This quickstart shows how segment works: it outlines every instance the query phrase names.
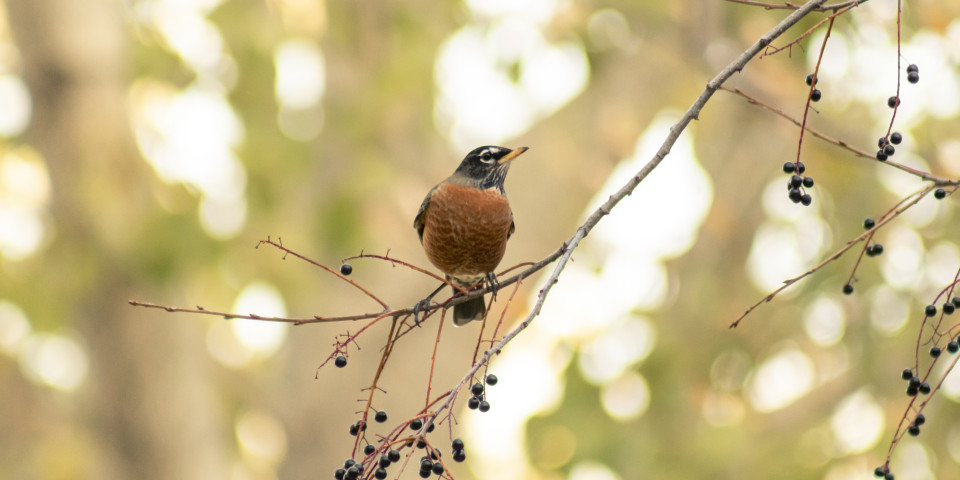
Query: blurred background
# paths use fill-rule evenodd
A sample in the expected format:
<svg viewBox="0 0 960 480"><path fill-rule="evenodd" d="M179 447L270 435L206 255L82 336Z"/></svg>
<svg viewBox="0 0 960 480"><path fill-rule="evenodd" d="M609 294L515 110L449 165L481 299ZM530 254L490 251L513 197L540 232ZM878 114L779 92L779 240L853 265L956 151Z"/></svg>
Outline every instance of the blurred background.
<svg viewBox="0 0 960 480"><path fill-rule="evenodd" d="M428 268L411 222L425 193L478 145L530 146L506 179L517 226L502 267L539 259L561 246L587 214L647 161L708 80L787 13L718 1L507 1L398 2L294 0L0 0L0 411L0 479L326 479L350 455L354 438L347 433L373 376L387 330L378 325L363 334L345 369L315 369L329 356L338 334L357 331L359 324L291 326L133 308L128 299L236 312L302 317L373 312L379 306L333 276L269 247L253 248L268 236L332 268L361 251L390 255ZM923 308L953 279L960 262L954 200L926 199L876 235L886 253L859 266L853 296L840 294L855 261L855 251L758 309L735 331L727 325L784 279L800 274L862 232L862 219L879 216L923 182L807 136L801 156L816 183L810 208L788 200L781 165L797 156L797 127L726 92L718 92L660 167L584 241L537 321L490 366L501 382L487 391L492 410L482 414L457 404L455 424L432 434L444 451L451 434L467 441L467 462L451 466L457 479L866 479L881 462L908 403L899 371L913 365ZM903 85L894 129L905 136L894 160L941 176L960 177L960 4L925 1L904 4L901 71L897 71L897 2L873 0L837 20L825 52L818 85L823 94L809 125L869 152L887 131L892 111L885 105L908 63L919 64L921 83ZM927 407L922 435L901 441L891 464L898 479L948 479L960 472L960 375L953 374ZM800 118L823 33L821 29L790 52L755 60L727 83ZM396 425L422 409L435 334L432 324L397 345L374 403ZM353 277L394 307L410 306L436 286L425 276L373 260L357 260ZM444 329L433 390L451 388L470 366L478 325ZM528 279L505 314L510 322L523 317L541 285ZM790 41L824 16L817 13L783 36ZM946 354L933 371L937 379L954 359Z"/></svg>

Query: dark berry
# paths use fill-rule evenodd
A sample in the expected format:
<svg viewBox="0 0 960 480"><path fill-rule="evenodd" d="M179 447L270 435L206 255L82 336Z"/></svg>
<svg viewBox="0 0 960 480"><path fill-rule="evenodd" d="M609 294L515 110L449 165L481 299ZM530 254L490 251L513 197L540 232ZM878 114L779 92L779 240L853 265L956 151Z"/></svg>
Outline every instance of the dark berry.
<svg viewBox="0 0 960 480"><path fill-rule="evenodd" d="M796 173L800 174L802 175L805 171L805 164L802 162L797 162L797 168Z"/></svg>
<svg viewBox="0 0 960 480"><path fill-rule="evenodd" d="M425 457L421 459L420 468L420 470L431 470L433 466L433 461L428 458Z"/></svg>
<svg viewBox="0 0 960 480"><path fill-rule="evenodd" d="M344 468L349 468L355 465L356 463L356 461L352 459L347 459L344 463Z"/></svg>
<svg viewBox="0 0 960 480"><path fill-rule="evenodd" d="M788 198L794 203L799 203L801 200L803 195L800 191L800 190L796 188L792 188L788 193Z"/></svg>
<svg viewBox="0 0 960 480"><path fill-rule="evenodd" d="M480 400L478 397L474 396L468 400L468 404L467 404L469 409L474 410L478 408L480 404Z"/></svg>
<svg viewBox="0 0 960 480"><path fill-rule="evenodd" d="M854 289L853 285L852 285L848 283L843 286L842 291L845 295L849 295L853 293Z"/></svg>
<svg viewBox="0 0 960 480"><path fill-rule="evenodd" d="M375 452L376 448L373 444L369 444L365 446L363 451L365 456L366 455L368 456Z"/></svg>
<svg viewBox="0 0 960 480"><path fill-rule="evenodd" d="M352 271L352 266L349 264L345 263L341 265L340 269L340 273L345 276L351 275Z"/></svg>
<svg viewBox="0 0 960 480"><path fill-rule="evenodd" d="M490 410L490 404L488 401L484 400L479 403L479 404L478 408L480 412L486 412Z"/></svg>
<svg viewBox="0 0 960 480"><path fill-rule="evenodd" d="M944 314L950 315L950 314L954 313L956 307L950 302L945 302L947 303L944 303L942 307L941 307Z"/></svg>
<svg viewBox="0 0 960 480"><path fill-rule="evenodd" d="M440 462L436 462L435 464L434 462L432 469L432 473L436 475L441 475L444 473L444 469L442 464Z"/></svg>
<svg viewBox="0 0 960 480"><path fill-rule="evenodd" d="M937 188L934 193L934 197L939 200L945 198L946 194L946 193L945 189L941 188Z"/></svg>
<svg viewBox="0 0 960 480"><path fill-rule="evenodd" d="M874 475L879 478L879 477L883 477L885 473L885 470L883 466L877 466L874 471Z"/></svg>
<svg viewBox="0 0 960 480"><path fill-rule="evenodd" d="M433 432L437 423L433 422L427 428L427 433Z"/></svg>
<svg viewBox="0 0 960 480"><path fill-rule="evenodd" d="M388 467L392 462L389 457L388 455L384 454L379 457L378 463L379 467L384 468Z"/></svg>
<svg viewBox="0 0 960 480"><path fill-rule="evenodd" d="M890 157L894 155L896 151L895 146L889 144L883 147L883 153L888 157Z"/></svg>
<svg viewBox="0 0 960 480"><path fill-rule="evenodd" d="M354 436L358 435L359 431L359 426L356 424L352 424L349 428L349 435Z"/></svg>
<svg viewBox="0 0 960 480"><path fill-rule="evenodd" d="M906 390L906 394L911 397L914 397L918 394L919 388L912 385L909 385Z"/></svg>
<svg viewBox="0 0 960 480"><path fill-rule="evenodd" d="M909 386L911 387L918 388L921 383L921 379L916 376L914 376L910 378L909 382Z"/></svg>
<svg viewBox="0 0 960 480"><path fill-rule="evenodd" d="M812 196L809 194L803 194L800 201L802 205L807 206L809 206L812 202Z"/></svg>
<svg viewBox="0 0 960 480"><path fill-rule="evenodd" d="M907 76L908 83L915 84L919 82L919 76L918 72L909 72Z"/></svg>
<svg viewBox="0 0 960 480"><path fill-rule="evenodd" d="M813 89L810 95L810 97L811 101L816 102L817 102L822 98L822 94L820 90L818 89Z"/></svg>
<svg viewBox="0 0 960 480"><path fill-rule="evenodd" d="M814 179L808 176L803 178L802 185L806 188L812 188L814 185Z"/></svg>
<svg viewBox="0 0 960 480"><path fill-rule="evenodd" d="M380 467L382 468L377 468L374 472L374 478L380 480L386 479L388 475L387 470L386 472L385 468Z"/></svg>
<svg viewBox="0 0 960 480"><path fill-rule="evenodd" d="M796 164L793 162L787 162L785 163L784 163L782 168L784 173L789 174L793 174L796 170Z"/></svg>
<svg viewBox="0 0 960 480"><path fill-rule="evenodd" d="M340 355L335 358L335 366L339 368L344 368L347 364L347 359L344 355Z"/></svg>
<svg viewBox="0 0 960 480"><path fill-rule="evenodd" d="M387 454L387 456L390 462L395 462L399 461L401 456L399 450L393 449L391 449Z"/></svg>
<svg viewBox="0 0 960 480"><path fill-rule="evenodd" d="M805 79L806 85L810 86L816 83L818 83L818 79L819 78L815 79L813 74L808 74Z"/></svg>
<svg viewBox="0 0 960 480"><path fill-rule="evenodd" d="M906 70L908 73L913 72L918 72L918 66L915 64L910 64L907 68Z"/></svg>
<svg viewBox="0 0 960 480"><path fill-rule="evenodd" d="M865 230L867 230L871 229L875 226L875 222L873 218L867 217L863 222L863 226Z"/></svg>
<svg viewBox="0 0 960 480"><path fill-rule="evenodd" d="M377 411L374 417L374 420L378 423L383 423L387 421L388 417L387 413L384 411Z"/></svg>
<svg viewBox="0 0 960 480"><path fill-rule="evenodd" d="M465 446L463 440L459 438L452 440L452 450L455 451L459 450L463 450Z"/></svg>
<svg viewBox="0 0 960 480"><path fill-rule="evenodd" d="M426 444L425 440L421 439L417 441L417 443L416 448L420 449L424 449L426 446Z"/></svg>
<svg viewBox="0 0 960 480"><path fill-rule="evenodd" d="M924 424L925 422L925 417L923 413L918 413L914 421L914 425L920 426Z"/></svg>
<svg viewBox="0 0 960 480"><path fill-rule="evenodd" d="M442 456L442 452L438 449L433 449L430 453L430 458L435 461L436 461Z"/></svg>
<svg viewBox="0 0 960 480"><path fill-rule="evenodd" d="M931 317L935 316L937 312L937 308L936 306L931 304L925 307L925 314L927 317Z"/></svg>
<svg viewBox="0 0 960 480"><path fill-rule="evenodd" d="M342 468L336 470L334 474L334 478L337 480L343 480L344 477L346 473L346 470Z"/></svg>
<svg viewBox="0 0 960 480"><path fill-rule="evenodd" d="M423 423L421 419L417 418L410 422L410 428L413 430L420 430L422 427Z"/></svg>
<svg viewBox="0 0 960 480"><path fill-rule="evenodd" d="M881 161L885 161L887 160L887 156L884 152L883 150L878 150L876 154L876 156L877 160Z"/></svg>
<svg viewBox="0 0 960 480"><path fill-rule="evenodd" d="M429 478L432 474L431 470L420 470L419 472L419 476L422 478Z"/></svg>
<svg viewBox="0 0 960 480"><path fill-rule="evenodd" d="M902 139L902 134L899 132L892 132L890 136L890 143L897 145L901 143Z"/></svg>
<svg viewBox="0 0 960 480"><path fill-rule="evenodd" d="M891 472L887 471L884 476L884 480L895 480L895 477Z"/></svg>
<svg viewBox="0 0 960 480"><path fill-rule="evenodd" d="M880 137L878 141L878 148L882 149L882 148L888 144L888 141L886 137Z"/></svg>
<svg viewBox="0 0 960 480"><path fill-rule="evenodd" d="M918 426L914 425L910 425L907 430L908 430L908 433L912 436L918 436L920 433L920 429Z"/></svg>
<svg viewBox="0 0 960 480"><path fill-rule="evenodd" d="M457 450L453 452L453 457L454 461L458 462L462 462L464 461L466 457L465 452L464 450Z"/></svg>
<svg viewBox="0 0 960 480"><path fill-rule="evenodd" d="M894 108L898 106L900 102L898 97L896 96L891 96L890 98L889 96L887 103L888 107L893 108Z"/></svg>
<svg viewBox="0 0 960 480"><path fill-rule="evenodd" d="M487 375L485 380L487 385L493 386L497 384L498 382L498 378L497 376L493 374L488 374L490 375Z"/></svg>
<svg viewBox="0 0 960 480"><path fill-rule="evenodd" d="M931 357L936 358L940 356L941 352L941 348L939 346L935 346L930 348L929 353Z"/></svg>
<svg viewBox="0 0 960 480"><path fill-rule="evenodd" d="M803 178L799 175L793 175L790 180L790 184L793 188L797 188L800 187L803 182Z"/></svg>
<svg viewBox="0 0 960 480"><path fill-rule="evenodd" d="M353 480L357 479L360 475L360 470L357 466L353 466L348 468L345 475L345 480Z"/></svg>
<svg viewBox="0 0 960 480"><path fill-rule="evenodd" d="M908 368L903 370L901 376L903 380L909 380L913 377L913 373L912 369Z"/></svg>
<svg viewBox="0 0 960 480"><path fill-rule="evenodd" d="M946 346L948 352L952 354L956 354L956 353L960 352L960 344L957 340L953 340L949 342L948 341L947 348Z"/></svg>
<svg viewBox="0 0 960 480"><path fill-rule="evenodd" d="M883 248L882 244L875 244L867 247L866 252L867 256L873 257L881 255L883 252Z"/></svg>
<svg viewBox="0 0 960 480"><path fill-rule="evenodd" d="M483 394L484 390L483 384L482 384L478 382L471 386L471 393L475 396L479 396Z"/></svg>

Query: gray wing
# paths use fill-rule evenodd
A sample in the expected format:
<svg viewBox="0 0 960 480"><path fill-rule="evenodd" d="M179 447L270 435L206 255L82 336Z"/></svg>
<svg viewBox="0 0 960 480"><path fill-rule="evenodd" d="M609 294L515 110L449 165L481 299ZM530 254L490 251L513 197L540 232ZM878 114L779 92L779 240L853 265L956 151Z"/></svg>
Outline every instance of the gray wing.
<svg viewBox="0 0 960 480"><path fill-rule="evenodd" d="M423 240L423 234L425 226L425 220L424 215L429 205L431 198L438 186L434 186L425 197L414 220L413 226L418 232L421 244Z"/></svg>

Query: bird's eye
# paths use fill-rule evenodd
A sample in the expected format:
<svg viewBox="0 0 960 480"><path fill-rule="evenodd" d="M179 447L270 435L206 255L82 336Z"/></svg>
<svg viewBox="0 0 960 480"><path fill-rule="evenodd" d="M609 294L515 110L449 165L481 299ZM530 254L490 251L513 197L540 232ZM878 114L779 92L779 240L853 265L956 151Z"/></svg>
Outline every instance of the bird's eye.
<svg viewBox="0 0 960 480"><path fill-rule="evenodd" d="M485 162L489 162L492 158L492 154L489 150L485 150L481 155L481 159Z"/></svg>

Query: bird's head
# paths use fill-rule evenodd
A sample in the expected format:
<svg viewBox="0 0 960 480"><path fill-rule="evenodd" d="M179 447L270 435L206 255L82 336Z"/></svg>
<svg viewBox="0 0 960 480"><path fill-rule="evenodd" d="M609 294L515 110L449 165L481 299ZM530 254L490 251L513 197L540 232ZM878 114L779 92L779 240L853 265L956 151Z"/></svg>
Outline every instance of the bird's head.
<svg viewBox="0 0 960 480"><path fill-rule="evenodd" d="M527 146L514 149L496 146L482 146L473 150L466 155L450 180L482 189L496 188L502 192L504 191L504 181L512 160L528 150Z"/></svg>

